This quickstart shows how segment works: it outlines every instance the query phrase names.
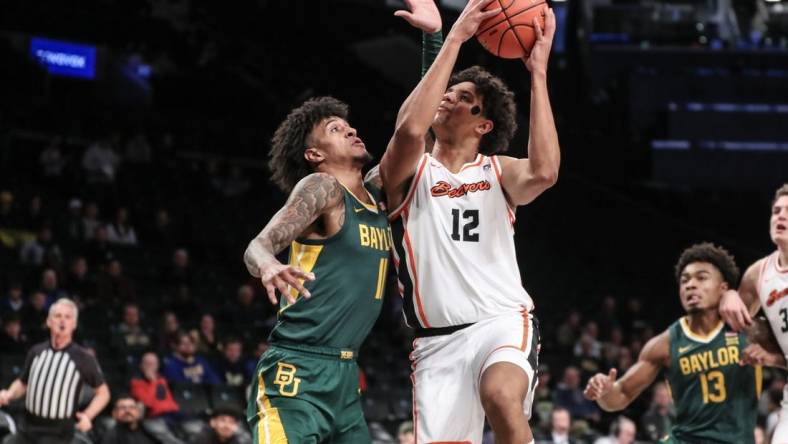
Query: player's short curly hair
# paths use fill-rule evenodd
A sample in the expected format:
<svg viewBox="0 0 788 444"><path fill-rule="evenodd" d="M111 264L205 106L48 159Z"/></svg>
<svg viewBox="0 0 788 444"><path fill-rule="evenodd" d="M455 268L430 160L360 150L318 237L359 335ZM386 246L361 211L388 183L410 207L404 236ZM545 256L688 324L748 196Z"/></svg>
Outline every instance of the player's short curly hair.
<svg viewBox="0 0 788 444"><path fill-rule="evenodd" d="M733 256L725 249L708 242L704 242L690 247L683 251L675 268L675 275L678 282L681 282L681 275L685 267L689 264L699 262L704 262L709 263L719 270L723 278L730 288L735 288L738 284L740 275L740 271Z"/></svg>
<svg viewBox="0 0 788 444"><path fill-rule="evenodd" d="M513 92L506 86L502 80L479 66L474 66L454 74L449 81L449 86L464 82L473 82L477 92L482 98L482 115L493 122L493 129L482 137L479 148L479 152L488 155L507 151L514 134L517 129L516 116L516 106Z"/></svg>
<svg viewBox="0 0 788 444"><path fill-rule="evenodd" d="M276 130L271 140L271 148L269 155L268 167L272 173L271 180L286 193L290 193L297 183L312 172L312 167L304 157L304 152L310 142L310 136L315 126L325 119L331 117L339 117L346 120L349 112L349 106L341 101L332 97L325 96L310 99L291 111L285 119Z"/></svg>
<svg viewBox="0 0 788 444"><path fill-rule="evenodd" d="M780 197L784 196L788 196L788 183L786 183L776 190L772 203L772 207Z"/></svg>

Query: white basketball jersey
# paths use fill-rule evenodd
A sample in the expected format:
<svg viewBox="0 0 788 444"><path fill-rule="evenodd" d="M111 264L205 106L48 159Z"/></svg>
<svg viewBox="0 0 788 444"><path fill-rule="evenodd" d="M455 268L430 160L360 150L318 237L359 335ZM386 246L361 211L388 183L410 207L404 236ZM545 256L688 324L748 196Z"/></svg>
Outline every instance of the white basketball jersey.
<svg viewBox="0 0 788 444"><path fill-rule="evenodd" d="M762 264L758 286L758 292L761 304L764 311L784 355L788 356L788 264L781 268L778 263L779 251L775 251L774 253L765 258Z"/></svg>
<svg viewBox="0 0 788 444"><path fill-rule="evenodd" d="M399 291L403 298L403 309L408 326L419 328L438 328L472 323L508 312L533 309L533 301L522 286L514 245L514 212L507 202L500 180L501 170L497 156L489 157L479 154L474 161L464 165L455 175L429 154L425 154L419 164L405 199L401 205L390 213L394 244L394 264L398 274Z"/></svg>

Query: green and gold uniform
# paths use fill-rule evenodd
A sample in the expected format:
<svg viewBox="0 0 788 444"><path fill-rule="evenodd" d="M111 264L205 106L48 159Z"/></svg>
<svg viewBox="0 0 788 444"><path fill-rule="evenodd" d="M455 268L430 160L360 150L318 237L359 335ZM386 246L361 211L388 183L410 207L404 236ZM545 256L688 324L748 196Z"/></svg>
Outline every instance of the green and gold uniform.
<svg viewBox="0 0 788 444"><path fill-rule="evenodd" d="M662 439L661 443L724 444L752 444L754 440L754 430L757 412L757 401L761 388L761 367L740 366L739 361L746 344L746 336L732 331L722 322L706 337L694 333L689 329L688 317L683 317L669 327L670 343L670 366L667 370L667 379L677 412L676 424L668 436Z"/></svg>
<svg viewBox="0 0 788 444"><path fill-rule="evenodd" d="M371 439L364 418L360 400L358 365L356 361L358 349L376 321L381 309L390 257L391 235L386 216L379 202L379 190L373 189L369 193L376 205L365 205L345 188L344 193L345 221L338 233L324 240L298 239L291 244L289 264L315 274L315 280L304 284L311 294L310 298L299 298L290 306L282 296L278 320L270 336L271 347L264 353L258 364L248 408L247 417L256 443L370 443Z"/></svg>

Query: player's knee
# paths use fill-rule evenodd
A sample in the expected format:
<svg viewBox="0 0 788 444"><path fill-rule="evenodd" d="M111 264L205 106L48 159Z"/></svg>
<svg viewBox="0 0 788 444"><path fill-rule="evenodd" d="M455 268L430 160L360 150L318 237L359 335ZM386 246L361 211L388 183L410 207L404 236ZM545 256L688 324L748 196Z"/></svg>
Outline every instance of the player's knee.
<svg viewBox="0 0 788 444"><path fill-rule="evenodd" d="M521 396L509 387L499 385L497 386L487 387L481 394L483 407L487 415L492 415L503 418L523 415L523 400Z"/></svg>

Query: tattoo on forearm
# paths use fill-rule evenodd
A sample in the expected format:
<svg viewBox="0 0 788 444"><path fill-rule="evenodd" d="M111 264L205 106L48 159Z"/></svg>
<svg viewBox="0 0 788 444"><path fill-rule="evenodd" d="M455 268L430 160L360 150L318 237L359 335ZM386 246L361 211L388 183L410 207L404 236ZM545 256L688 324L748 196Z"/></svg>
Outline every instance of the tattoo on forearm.
<svg viewBox="0 0 788 444"><path fill-rule="evenodd" d="M263 231L261 241L265 249L275 255L282 251L326 209L338 203L343 196L342 187L335 178L327 174L319 173L309 175L297 184L284 207L276 214Z"/></svg>

